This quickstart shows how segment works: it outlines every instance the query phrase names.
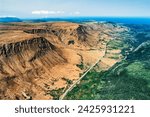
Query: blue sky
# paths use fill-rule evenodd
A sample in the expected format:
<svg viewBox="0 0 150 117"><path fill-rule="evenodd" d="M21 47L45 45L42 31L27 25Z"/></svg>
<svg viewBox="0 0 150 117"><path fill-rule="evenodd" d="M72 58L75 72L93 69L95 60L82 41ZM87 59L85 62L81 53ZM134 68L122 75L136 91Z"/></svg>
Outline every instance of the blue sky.
<svg viewBox="0 0 150 117"><path fill-rule="evenodd" d="M76 16L120 16L139 17L150 17L150 0L0 0L0 16L14 16L23 18L32 17L57 17Z"/></svg>

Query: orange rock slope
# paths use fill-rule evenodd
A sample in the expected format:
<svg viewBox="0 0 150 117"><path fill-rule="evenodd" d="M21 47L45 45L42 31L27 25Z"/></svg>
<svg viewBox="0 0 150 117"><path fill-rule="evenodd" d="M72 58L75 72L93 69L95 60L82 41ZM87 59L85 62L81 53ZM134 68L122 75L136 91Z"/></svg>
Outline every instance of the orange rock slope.
<svg viewBox="0 0 150 117"><path fill-rule="evenodd" d="M106 46L106 44L113 36L109 34L120 31L120 32L124 30L122 27L113 25L108 23L94 24L78 24L72 23L62 22L60 23L40 23L34 24L20 23L0 24L0 99L13 99L11 100L20 99L54 99L54 96L50 93L54 90L61 89L65 90L69 87L68 81L72 83L76 81L84 71L98 59L103 54L101 54ZM82 65L82 68L78 67Z"/></svg>

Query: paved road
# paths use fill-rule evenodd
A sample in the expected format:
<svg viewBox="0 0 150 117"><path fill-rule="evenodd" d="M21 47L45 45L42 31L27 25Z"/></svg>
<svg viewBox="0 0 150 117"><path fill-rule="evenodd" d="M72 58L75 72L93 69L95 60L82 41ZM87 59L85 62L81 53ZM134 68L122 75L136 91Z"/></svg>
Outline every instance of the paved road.
<svg viewBox="0 0 150 117"><path fill-rule="evenodd" d="M70 86L60 98L60 100L63 100L66 95L80 82L88 73L90 71L97 65L95 64L98 64L105 55L106 53L106 47L105 50L103 52L103 56L100 57L88 70L75 82Z"/></svg>

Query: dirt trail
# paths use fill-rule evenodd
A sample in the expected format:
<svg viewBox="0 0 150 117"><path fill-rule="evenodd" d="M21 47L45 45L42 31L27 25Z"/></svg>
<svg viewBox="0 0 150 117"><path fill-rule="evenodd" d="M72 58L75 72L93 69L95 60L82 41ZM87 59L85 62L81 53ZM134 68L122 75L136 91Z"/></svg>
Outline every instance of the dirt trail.
<svg viewBox="0 0 150 117"><path fill-rule="evenodd" d="M103 52L103 56L100 57L88 70L75 82L68 88L60 98L60 100L63 100L68 93L82 80L93 68L97 65L106 54L107 48L107 43L106 46Z"/></svg>

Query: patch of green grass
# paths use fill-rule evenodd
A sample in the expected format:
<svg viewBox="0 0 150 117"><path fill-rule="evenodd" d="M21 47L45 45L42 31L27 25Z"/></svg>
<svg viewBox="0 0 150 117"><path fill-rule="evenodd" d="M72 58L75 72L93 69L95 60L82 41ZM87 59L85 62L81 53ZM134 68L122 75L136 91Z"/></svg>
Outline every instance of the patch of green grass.
<svg viewBox="0 0 150 117"><path fill-rule="evenodd" d="M68 85L74 84L73 83L73 81L69 79L65 78L61 78L65 81L66 81Z"/></svg>
<svg viewBox="0 0 150 117"><path fill-rule="evenodd" d="M84 65L82 61L81 63L76 65L78 67L82 70L84 69Z"/></svg>
<svg viewBox="0 0 150 117"><path fill-rule="evenodd" d="M129 48L129 45L125 42L120 39L116 40L118 39L114 40L116 39L109 41L108 46L109 51L110 50L117 49L122 49L120 50L127 48Z"/></svg>
<svg viewBox="0 0 150 117"><path fill-rule="evenodd" d="M109 58L118 60L120 58L119 55L115 55L114 53L114 55L109 57Z"/></svg>
<svg viewBox="0 0 150 117"><path fill-rule="evenodd" d="M60 88L55 90L50 90L48 94L50 94L53 98L55 100L59 100L60 96L63 94L64 90L64 88Z"/></svg>
<svg viewBox="0 0 150 117"><path fill-rule="evenodd" d="M118 49L122 47L123 43L119 40L111 40L108 44L108 48L111 49Z"/></svg>
<svg viewBox="0 0 150 117"><path fill-rule="evenodd" d="M66 99L79 99L83 100L88 99L93 99L93 95L94 97L93 93L97 93L94 91L97 91L93 89L95 89L95 87L99 86L96 84L100 82L99 78L99 74L97 72L91 71L93 72L89 72L83 79L80 83L81 84L79 84L67 95Z"/></svg>
<svg viewBox="0 0 150 117"><path fill-rule="evenodd" d="M150 69L145 69L144 63L139 61L137 61L132 63L126 68L129 76L134 77L139 77L145 79L149 79L150 81Z"/></svg>
<svg viewBox="0 0 150 117"><path fill-rule="evenodd" d="M133 100L131 99L140 100L149 100L150 98L150 84L149 79L150 81L150 76L149 71L144 68L144 64L139 61L140 62L133 62L129 63L126 61L123 63L121 63L116 65L111 69L107 71L103 72L97 72L93 71L87 74L79 84L70 92L69 93L66 98L67 99L92 100ZM118 67L117 68L117 69L114 68Z"/></svg>

